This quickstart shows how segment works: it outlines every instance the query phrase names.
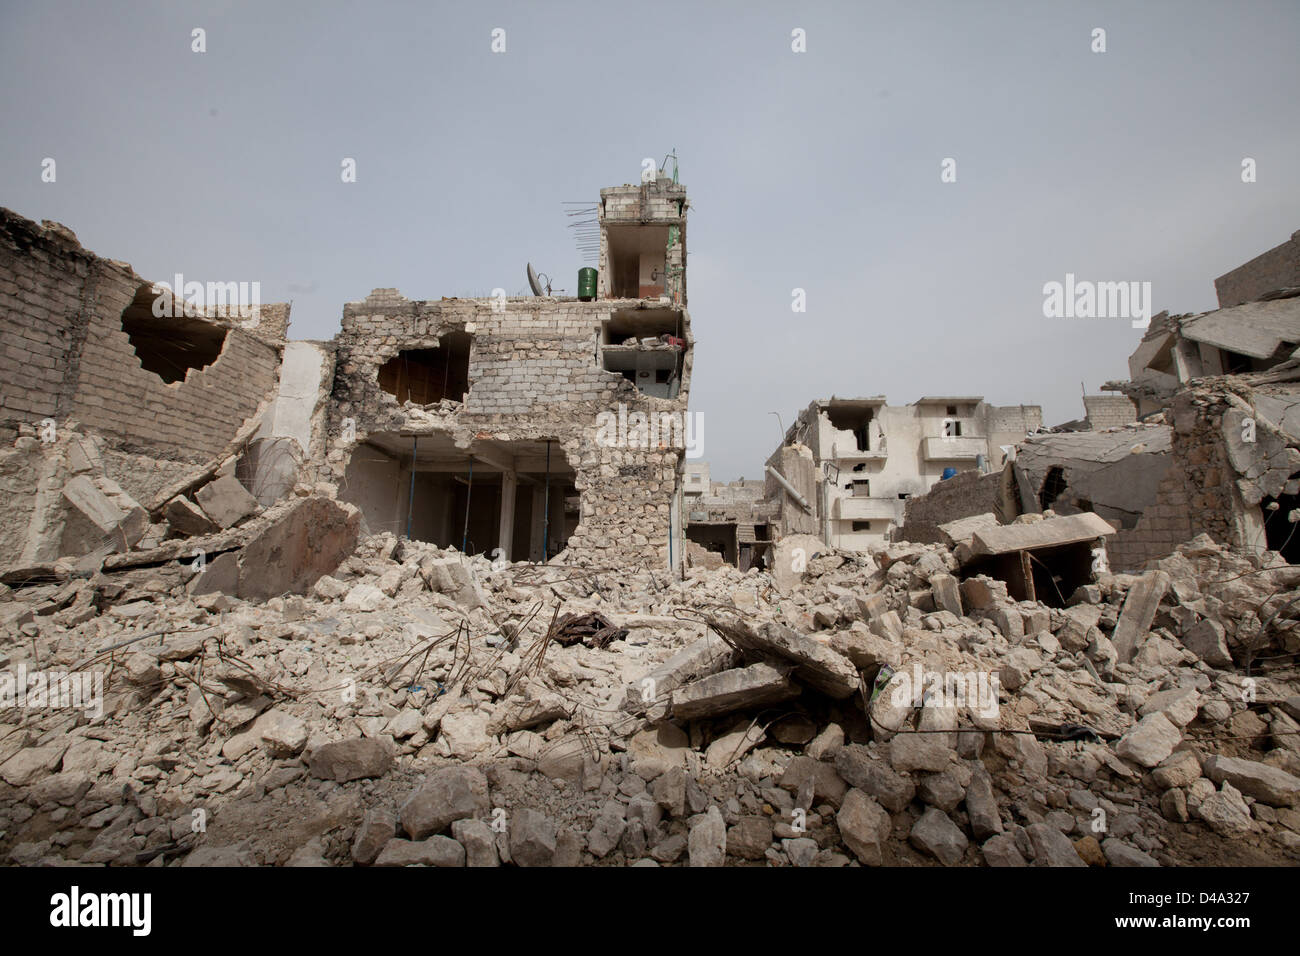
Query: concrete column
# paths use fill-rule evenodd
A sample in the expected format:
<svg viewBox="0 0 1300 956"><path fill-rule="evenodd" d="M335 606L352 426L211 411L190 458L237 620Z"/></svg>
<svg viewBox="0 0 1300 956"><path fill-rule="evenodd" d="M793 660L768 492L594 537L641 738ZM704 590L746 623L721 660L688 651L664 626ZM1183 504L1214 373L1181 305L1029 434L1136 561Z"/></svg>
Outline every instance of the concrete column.
<svg viewBox="0 0 1300 956"><path fill-rule="evenodd" d="M512 560L512 548L514 532L516 494L517 486L517 476L515 472L503 472L501 489L498 545L505 560Z"/></svg>

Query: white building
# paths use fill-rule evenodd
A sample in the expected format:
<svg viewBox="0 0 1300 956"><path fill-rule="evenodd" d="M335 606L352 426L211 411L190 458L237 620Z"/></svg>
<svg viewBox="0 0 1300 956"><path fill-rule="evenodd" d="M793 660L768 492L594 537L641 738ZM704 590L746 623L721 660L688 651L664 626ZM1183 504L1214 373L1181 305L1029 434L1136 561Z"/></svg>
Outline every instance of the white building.
<svg viewBox="0 0 1300 956"><path fill-rule="evenodd" d="M788 466L788 479L808 505L804 507L768 473L767 496L782 501L783 532L806 531L818 534L828 545L849 550L863 550L886 543L892 530L902 524L906 499L927 492L951 468L952 474L975 469L990 471L1003 467L1009 449L1042 425L1041 407L1028 405L999 407L986 404L981 396L932 396L905 406L889 406L883 395L866 398L817 400L803 410L786 434L783 446L769 460L768 465L779 472L790 458L785 449L802 445L811 451L813 469Z"/></svg>

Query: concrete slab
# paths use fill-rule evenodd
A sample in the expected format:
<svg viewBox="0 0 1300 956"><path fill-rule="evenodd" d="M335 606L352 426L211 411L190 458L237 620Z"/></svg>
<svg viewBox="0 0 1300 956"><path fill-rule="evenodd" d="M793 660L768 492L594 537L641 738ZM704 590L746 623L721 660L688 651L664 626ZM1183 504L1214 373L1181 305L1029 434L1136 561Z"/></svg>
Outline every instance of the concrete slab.
<svg viewBox="0 0 1300 956"><path fill-rule="evenodd" d="M198 490L195 496L204 512L211 520L224 529L232 526L244 518L256 512L259 506L256 500L233 475L223 475Z"/></svg>
<svg viewBox="0 0 1300 956"><path fill-rule="evenodd" d="M1048 519L1030 524L1010 525L976 531L972 537L971 551L975 555L993 555L1055 547L1083 542L1114 534L1115 530L1108 522L1091 512Z"/></svg>
<svg viewBox="0 0 1300 956"><path fill-rule="evenodd" d="M748 667L729 670L703 678L673 692L671 708L672 717L686 719L713 716L748 707L768 704L789 699L800 694L800 687L789 679L783 671L764 663L758 663Z"/></svg>

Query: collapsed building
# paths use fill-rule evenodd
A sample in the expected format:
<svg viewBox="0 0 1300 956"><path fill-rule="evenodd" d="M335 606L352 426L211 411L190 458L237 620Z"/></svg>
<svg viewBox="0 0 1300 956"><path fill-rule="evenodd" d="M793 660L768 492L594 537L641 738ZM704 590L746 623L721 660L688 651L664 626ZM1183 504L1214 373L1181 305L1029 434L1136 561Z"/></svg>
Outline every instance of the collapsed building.
<svg viewBox="0 0 1300 956"><path fill-rule="evenodd" d="M686 518L686 559L689 566L715 567L725 562L744 572L752 566L765 566L772 543L771 519L775 506L764 498L765 482L741 479L727 483L711 481L708 462L686 462L683 472L683 508Z"/></svg>
<svg viewBox="0 0 1300 956"><path fill-rule="evenodd" d="M770 462L761 503L756 482L714 483L660 417L685 412L692 356L685 296L685 190L668 179L601 191L599 280L578 298L410 300L386 288L348 306L332 343L285 342L288 308L263 306L259 322L200 309L158 317L156 286L83 250L63 228L8 215L0 261L6 344L0 401L12 447L0 453L8 517L0 582L0 859L19 865L694 866L1129 866L1294 863L1300 852L1300 575L1287 561L1299 459L1289 366L1192 383L1142 427L1038 436L1037 408L990 409L977 399L937 399L894 410L875 400L815 403ZM902 501L936 539L846 548L828 540L855 480L873 482L862 500ZM1125 534L1157 554L1138 574L1117 573L1103 558ZM1156 490L1139 517L1113 489L1128 480ZM1053 459L1076 462L1049 481Z"/></svg>
<svg viewBox="0 0 1300 956"><path fill-rule="evenodd" d="M548 560L567 548L576 560L612 566L627 560L665 568L681 561L680 475L694 345L686 305L686 190L668 179L600 191L600 294L589 300L545 296L411 301L382 288L344 309L330 413L326 474L339 485L341 499L358 505L370 532L391 531L413 539L509 559Z"/></svg>
<svg viewBox="0 0 1300 956"><path fill-rule="evenodd" d="M1293 410L1300 384L1300 240L1297 236L1215 280L1221 308L1201 314L1155 317L1129 360L1131 379L1102 386L1110 395L1084 397L1085 417L1030 436L1016 446L1000 479L964 480L908 502L900 540L948 541L943 524L985 513L1004 525L1021 515L1097 513L1115 529L1105 548L1112 568L1136 572L1202 533L1238 553L1260 556L1271 551L1296 562L1296 493L1300 488L1300 435Z"/></svg>
<svg viewBox="0 0 1300 956"><path fill-rule="evenodd" d="M974 470L985 474L1002 468L1012 447L1043 424L1039 406L990 406L980 396L926 397L906 406L889 406L882 395L870 398L817 400L809 405L788 429L781 445L767 461L767 497L778 505L778 523L783 533L813 533L833 547L859 551L888 542L894 529L902 526L907 502L955 475Z"/></svg>

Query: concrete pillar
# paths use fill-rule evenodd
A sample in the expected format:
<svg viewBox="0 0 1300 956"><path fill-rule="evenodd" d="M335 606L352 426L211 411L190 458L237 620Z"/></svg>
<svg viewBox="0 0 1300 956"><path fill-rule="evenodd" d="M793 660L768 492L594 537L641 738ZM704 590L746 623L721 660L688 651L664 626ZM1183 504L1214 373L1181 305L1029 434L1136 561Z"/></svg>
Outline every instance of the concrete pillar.
<svg viewBox="0 0 1300 956"><path fill-rule="evenodd" d="M515 472L503 472L501 489L498 545L502 557L508 561L514 559L511 554L515 519L515 506L517 486L517 476Z"/></svg>

